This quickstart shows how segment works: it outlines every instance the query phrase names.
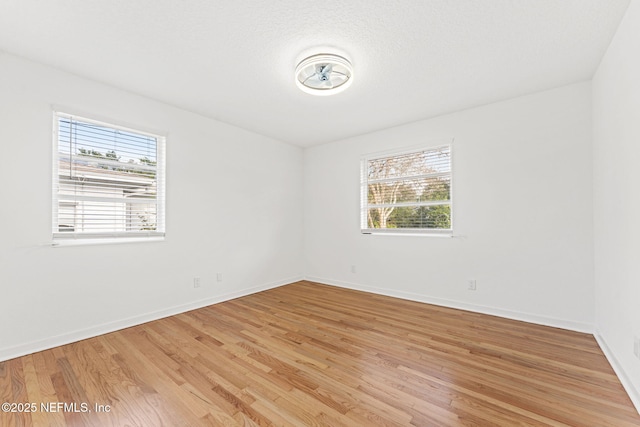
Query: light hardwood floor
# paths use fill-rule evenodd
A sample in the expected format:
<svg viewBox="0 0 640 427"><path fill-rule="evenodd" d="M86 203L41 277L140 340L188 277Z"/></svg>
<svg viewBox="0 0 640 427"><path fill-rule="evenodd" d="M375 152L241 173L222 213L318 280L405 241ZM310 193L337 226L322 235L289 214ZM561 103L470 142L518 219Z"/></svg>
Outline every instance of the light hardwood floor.
<svg viewBox="0 0 640 427"><path fill-rule="evenodd" d="M640 418L592 336L579 333L306 282L297 283L0 363L0 402L37 404L34 413L0 413L0 426L233 426L237 425L318 426L494 426L534 425L609 426L640 426ZM77 405L55 412L43 412L41 403L64 402ZM95 412L95 405L110 405L110 412Z"/></svg>

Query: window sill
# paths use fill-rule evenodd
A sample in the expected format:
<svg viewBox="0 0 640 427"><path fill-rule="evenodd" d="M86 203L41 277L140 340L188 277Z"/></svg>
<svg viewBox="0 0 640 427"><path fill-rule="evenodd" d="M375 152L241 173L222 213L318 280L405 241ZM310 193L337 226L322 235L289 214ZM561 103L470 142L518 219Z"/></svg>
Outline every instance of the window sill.
<svg viewBox="0 0 640 427"><path fill-rule="evenodd" d="M365 235L388 236L400 236L423 237L450 238L454 238L453 232L449 230L437 232L431 231L419 232L421 231L391 231L369 230L361 230L361 234Z"/></svg>
<svg viewBox="0 0 640 427"><path fill-rule="evenodd" d="M161 242L165 240L165 236L155 236L153 237L140 237L118 238L99 238L77 239L58 239L51 242L51 247L85 246L90 245L105 245L118 244L141 243L150 243Z"/></svg>

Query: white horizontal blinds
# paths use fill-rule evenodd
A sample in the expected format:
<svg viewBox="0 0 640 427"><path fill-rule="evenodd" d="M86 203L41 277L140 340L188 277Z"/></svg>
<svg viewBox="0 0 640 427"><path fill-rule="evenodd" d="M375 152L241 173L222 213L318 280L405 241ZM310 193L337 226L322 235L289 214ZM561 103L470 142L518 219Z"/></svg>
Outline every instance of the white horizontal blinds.
<svg viewBox="0 0 640 427"><path fill-rule="evenodd" d="M81 238L155 236L164 235L164 186L162 145L159 137L124 129L101 123L59 114L57 118L57 162L54 166L55 197L53 233L55 238Z"/></svg>
<svg viewBox="0 0 640 427"><path fill-rule="evenodd" d="M404 231L415 230L451 230L451 152L450 145L436 148L369 159L363 165L363 179L366 183L363 187L363 197L367 200L363 205L363 230L376 230Z"/></svg>

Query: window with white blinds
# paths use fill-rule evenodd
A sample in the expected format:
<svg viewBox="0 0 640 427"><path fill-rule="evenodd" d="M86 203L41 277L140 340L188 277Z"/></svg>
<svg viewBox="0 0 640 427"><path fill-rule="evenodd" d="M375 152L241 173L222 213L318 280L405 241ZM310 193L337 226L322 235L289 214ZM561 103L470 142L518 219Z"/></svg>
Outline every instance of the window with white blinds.
<svg viewBox="0 0 640 427"><path fill-rule="evenodd" d="M159 136L122 127L61 113L55 113L55 123L53 171L53 240L59 242L71 239L88 239L153 238L163 237L165 230L165 206L164 189L165 185L164 138Z"/></svg>
<svg viewBox="0 0 640 427"><path fill-rule="evenodd" d="M366 233L411 233L452 234L451 209L451 145L364 158L361 164L361 232Z"/></svg>

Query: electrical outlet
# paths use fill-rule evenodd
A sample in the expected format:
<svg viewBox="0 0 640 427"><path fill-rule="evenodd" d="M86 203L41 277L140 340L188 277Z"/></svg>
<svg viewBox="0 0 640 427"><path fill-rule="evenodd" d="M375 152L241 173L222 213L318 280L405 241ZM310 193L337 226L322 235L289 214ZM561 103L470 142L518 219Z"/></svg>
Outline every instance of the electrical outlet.
<svg viewBox="0 0 640 427"><path fill-rule="evenodd" d="M221 282L223 281L223 277L222 273L218 273L217 272L216 277L217 282Z"/></svg>
<svg viewBox="0 0 640 427"><path fill-rule="evenodd" d="M476 281L475 279L471 279L467 281L467 289L473 291L477 290L476 289Z"/></svg>
<svg viewBox="0 0 640 427"><path fill-rule="evenodd" d="M634 338L634 354L639 360L640 358L640 337L636 336Z"/></svg>
<svg viewBox="0 0 640 427"><path fill-rule="evenodd" d="M200 277L194 277L193 280L193 287L196 288L200 288L201 284L201 280Z"/></svg>
<svg viewBox="0 0 640 427"><path fill-rule="evenodd" d="M356 273L356 267L355 265L351 265L351 269L350 267L351 273Z"/></svg>

